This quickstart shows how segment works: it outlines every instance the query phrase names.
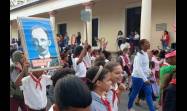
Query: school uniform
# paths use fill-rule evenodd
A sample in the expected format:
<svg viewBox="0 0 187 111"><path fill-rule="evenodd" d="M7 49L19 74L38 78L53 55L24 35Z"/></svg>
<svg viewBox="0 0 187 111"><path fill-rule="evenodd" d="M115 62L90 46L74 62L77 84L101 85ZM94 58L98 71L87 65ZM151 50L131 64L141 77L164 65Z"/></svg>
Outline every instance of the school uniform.
<svg viewBox="0 0 187 111"><path fill-rule="evenodd" d="M152 59L151 59L155 64L155 75L158 80L159 78L159 76L160 64L164 62L164 60L163 59L159 61L156 56L153 55Z"/></svg>
<svg viewBox="0 0 187 111"><path fill-rule="evenodd" d="M93 91L91 92L92 100L91 107L91 111L113 111L111 106L109 102L106 98L104 99L105 98L98 95L98 94Z"/></svg>
<svg viewBox="0 0 187 111"><path fill-rule="evenodd" d="M87 69L91 67L91 57L90 53L87 52L86 56L83 58L83 60L85 64Z"/></svg>
<svg viewBox="0 0 187 111"><path fill-rule="evenodd" d="M86 73L87 69L86 71L86 66L84 62L83 61L78 64L77 63L77 62L79 58L78 59L77 57L72 59L73 61L72 60L73 64L73 69L75 70L75 74L77 77L84 78L86 77Z"/></svg>
<svg viewBox="0 0 187 111"><path fill-rule="evenodd" d="M130 59L128 54L124 54L126 55L120 56L120 57L122 61L122 65L124 72L125 70L128 75L129 77L131 74L131 66L130 68L131 64Z"/></svg>
<svg viewBox="0 0 187 111"><path fill-rule="evenodd" d="M52 79L51 81L50 76L46 75L42 75L40 78L36 78L33 74L28 75L30 76L25 77L21 80L22 82L22 86L20 86L21 90L23 90L24 97L25 103L28 106L28 110L31 111L45 111L45 109L47 105L46 87L46 86L51 85L52 85Z"/></svg>
<svg viewBox="0 0 187 111"><path fill-rule="evenodd" d="M118 86L116 83L113 87L112 85L110 89L107 93L107 99L109 100L110 104L112 107L112 111L118 111L118 105L119 99L117 95L117 92L116 92L118 88Z"/></svg>

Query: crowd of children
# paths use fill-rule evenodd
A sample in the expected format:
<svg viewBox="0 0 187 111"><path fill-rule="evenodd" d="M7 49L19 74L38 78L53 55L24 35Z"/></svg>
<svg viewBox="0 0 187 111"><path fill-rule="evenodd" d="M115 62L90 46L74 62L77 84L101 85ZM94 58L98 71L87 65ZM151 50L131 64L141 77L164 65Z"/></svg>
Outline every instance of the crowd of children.
<svg viewBox="0 0 187 111"><path fill-rule="evenodd" d="M130 89L128 103L128 111L133 111L132 107L137 95L139 95L135 104L141 104L139 100L146 98L147 103L150 111L155 111L156 108L160 108L163 111L175 111L176 93L176 51L172 50L168 52L155 50L152 50L149 55L148 50L151 44L145 38L140 41L140 46L135 55L131 55L129 53L130 46L125 44L115 60L112 59L112 53L106 50L106 43L100 43L100 49L96 50L92 50L92 48L86 41L83 45L67 46L61 51L60 49L61 63L61 68L53 70L28 72L29 65L25 57L24 52L17 50L11 50L11 58L10 83L11 93L10 97L11 103L11 111L18 111L18 107L20 107L22 111L94 111L118 111L118 107L121 94L129 89ZM134 56L134 61L130 58ZM157 104L153 104L155 100Z"/></svg>

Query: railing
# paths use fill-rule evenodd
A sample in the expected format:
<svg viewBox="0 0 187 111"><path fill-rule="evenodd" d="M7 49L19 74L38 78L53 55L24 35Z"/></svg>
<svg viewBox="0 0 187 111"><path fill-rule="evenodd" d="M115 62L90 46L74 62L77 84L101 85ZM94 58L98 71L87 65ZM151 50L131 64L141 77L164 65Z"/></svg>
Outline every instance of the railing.
<svg viewBox="0 0 187 111"><path fill-rule="evenodd" d="M10 0L10 10L12 10L26 5L36 2L37 2L42 0Z"/></svg>

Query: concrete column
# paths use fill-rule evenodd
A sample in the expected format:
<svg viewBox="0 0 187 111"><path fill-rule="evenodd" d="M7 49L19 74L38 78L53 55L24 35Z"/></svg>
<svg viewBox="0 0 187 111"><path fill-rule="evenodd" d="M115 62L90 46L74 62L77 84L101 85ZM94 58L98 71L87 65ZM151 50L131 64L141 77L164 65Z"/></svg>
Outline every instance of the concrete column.
<svg viewBox="0 0 187 111"><path fill-rule="evenodd" d="M52 26L52 28L55 34L55 16L56 12L54 11L50 11L52 12L49 12L50 19Z"/></svg>
<svg viewBox="0 0 187 111"><path fill-rule="evenodd" d="M140 25L141 29L140 27L141 32L140 30L140 35L141 39L147 39L149 42L151 38L151 16L152 4L152 0L142 0L141 16L141 27Z"/></svg>
<svg viewBox="0 0 187 111"><path fill-rule="evenodd" d="M92 2L85 3L83 4L85 8L85 10L90 12L91 16L90 18L91 18L90 22L87 22L87 30L88 44L90 44L92 47L92 7L93 7L95 3L91 1ZM84 35L83 33L84 36L82 42L85 42L86 38L86 24L84 24Z"/></svg>

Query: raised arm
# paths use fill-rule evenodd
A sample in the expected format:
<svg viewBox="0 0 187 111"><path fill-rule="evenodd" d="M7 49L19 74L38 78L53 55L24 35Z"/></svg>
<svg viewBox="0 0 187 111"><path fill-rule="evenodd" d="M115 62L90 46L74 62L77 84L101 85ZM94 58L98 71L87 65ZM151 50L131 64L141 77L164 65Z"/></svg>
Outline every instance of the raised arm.
<svg viewBox="0 0 187 111"><path fill-rule="evenodd" d="M21 81L24 76L28 74L28 69L29 63L25 62L23 65L23 69L21 73L20 73L16 79L16 80L15 82L16 86L20 86L21 85Z"/></svg>
<svg viewBox="0 0 187 111"><path fill-rule="evenodd" d="M77 63L78 64L82 62L85 55L86 55L87 51L88 43L86 39L86 42L85 42L83 50L82 50L78 60Z"/></svg>

